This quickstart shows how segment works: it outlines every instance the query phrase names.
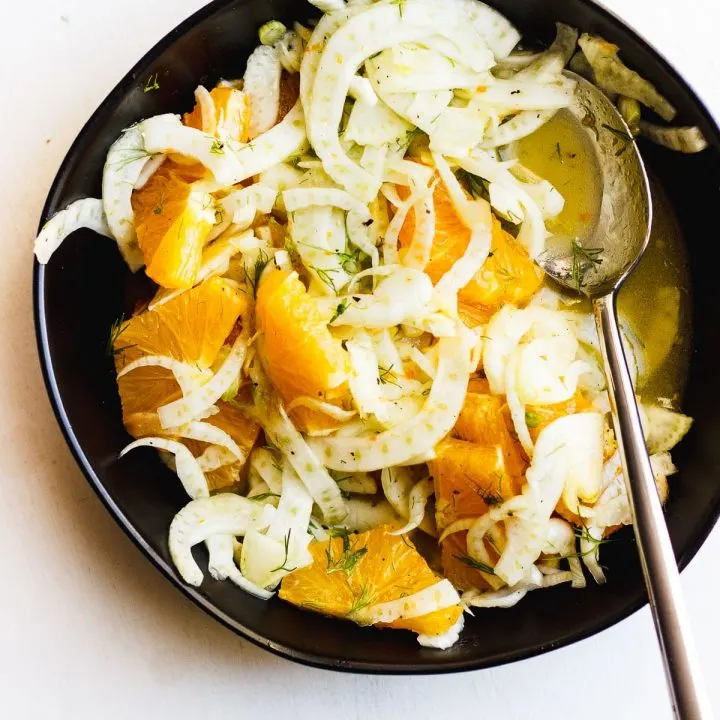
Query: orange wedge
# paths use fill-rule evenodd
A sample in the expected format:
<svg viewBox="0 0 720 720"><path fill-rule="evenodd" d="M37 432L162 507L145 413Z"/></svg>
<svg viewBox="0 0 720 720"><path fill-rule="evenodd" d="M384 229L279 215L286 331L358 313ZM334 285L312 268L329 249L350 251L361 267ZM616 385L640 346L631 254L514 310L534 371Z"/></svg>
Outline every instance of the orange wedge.
<svg viewBox="0 0 720 720"><path fill-rule="evenodd" d="M502 445L483 446L448 437L436 447L436 458L429 462L430 473L434 481L436 504L436 520L438 529L442 530L458 519L476 517L484 514L490 506L498 504L518 493L521 486L521 480L508 471Z"/></svg>
<svg viewBox="0 0 720 720"><path fill-rule="evenodd" d="M117 372L137 358L149 355L166 356L196 366L200 370L210 368L241 314L247 307L247 301L243 293L221 278L210 278L191 290L185 292L153 310L144 311L118 326L113 333L113 350ZM180 397L180 389L171 371L157 367L137 368L117 380L123 409L123 418L127 428L135 436L154 434L160 428L155 412L159 406Z"/></svg>
<svg viewBox="0 0 720 720"><path fill-rule="evenodd" d="M496 311L494 308L489 308L482 306L477 306L470 305L464 302L458 302L458 314L463 323L468 327L472 329L487 324Z"/></svg>
<svg viewBox="0 0 720 720"><path fill-rule="evenodd" d="M349 359L339 340L332 336L321 313L295 272L272 270L262 281L257 293L256 310L257 329L260 333L258 345L267 373L284 401L288 404L300 396L329 402L342 401L347 395L347 380L349 372ZM290 415L294 422L303 430L334 427L336 422L320 412L300 406L293 409Z"/></svg>
<svg viewBox="0 0 720 720"><path fill-rule="evenodd" d="M509 412L503 398L485 393L468 392L462 410L452 433L463 440L487 447L499 445L503 450L506 468L511 475L518 477L523 475L527 466L521 446L511 433L512 422L508 417Z"/></svg>
<svg viewBox="0 0 720 720"><path fill-rule="evenodd" d="M435 208L435 232L430 259L424 270L436 284L440 279L464 253L470 240L470 232L455 211L443 182L439 181L435 186L433 197ZM408 214L399 234L398 240L401 252L411 244L415 229L415 215L413 209ZM409 189L404 186L397 186L398 195L404 200L409 194Z"/></svg>
<svg viewBox="0 0 720 720"><path fill-rule="evenodd" d="M483 394L490 394L489 381L484 377L473 376L469 380L468 388L468 392L478 393Z"/></svg>
<svg viewBox="0 0 720 720"><path fill-rule="evenodd" d="M139 357L150 355L168 356L195 366L200 370L212 368L224 344L232 341L238 319L247 307L247 297L224 279L211 278L152 310L146 310L120 325L115 332L113 347L117 371ZM158 367L137 368L117 380L126 429L133 437L156 436L174 437L160 426L157 408L180 397L181 391L171 371ZM219 412L204 421L225 430L248 455L257 441L261 427L236 405L221 401L217 403ZM211 491L237 484L241 463L234 463L206 473ZM198 457L207 448L207 443L182 439L183 443Z"/></svg>
<svg viewBox="0 0 720 720"><path fill-rule="evenodd" d="M498 221L494 219L491 252L482 269L458 294L461 316L472 327L486 323L490 316L504 303L511 303L517 306L523 306L537 290L544 279L544 273L529 257L526 252L513 237L504 231ZM438 181L433 194L435 209L435 233L430 258L425 271L436 284L440 279L466 251L470 238L470 231L459 218L451 202L444 184ZM414 211L410 210L399 234L399 245L401 249L409 247L412 241L415 225ZM398 185L398 193L405 198L409 192L407 188Z"/></svg>
<svg viewBox="0 0 720 720"><path fill-rule="evenodd" d="M201 106L197 103L192 112L183 115L183 123L187 126L202 130L223 140L229 139L244 143L249 139L250 102L246 94L240 90L230 87L216 87L209 92L214 106L214 113L209 119L209 126L203 129L203 118Z"/></svg>
<svg viewBox="0 0 720 720"><path fill-rule="evenodd" d="M227 432L230 436L246 454L250 453L257 441L260 429L259 425L250 419L244 410L236 404L221 401L217 403L219 411L216 415L210 417L205 421Z"/></svg>
<svg viewBox="0 0 720 720"><path fill-rule="evenodd" d="M587 411L592 409L592 405L587 401L579 390L566 402L545 406L526 406L526 420L531 437L535 443L540 433L545 427L558 418L571 414Z"/></svg>
<svg viewBox="0 0 720 720"><path fill-rule="evenodd" d="M491 588L484 575L475 565L468 555L467 550L467 531L450 534L441 544L441 559L444 576L459 590L480 589L487 589Z"/></svg>
<svg viewBox="0 0 720 720"><path fill-rule="evenodd" d="M204 420L226 432L248 456L257 442L261 429L260 425L247 414L242 408L235 404L220 401L216 404L220 412ZM205 473L211 491L222 490L237 484L242 463L236 462ZM183 439L184 443L197 458L208 447L207 443Z"/></svg>
<svg viewBox="0 0 720 720"><path fill-rule="evenodd" d="M544 272L530 258L522 246L508 233L504 231L498 221L494 219L491 252L484 265L472 281L460 292L459 297L463 303L482 309L491 314L505 304L509 303L519 307L524 306L539 288L544 278Z"/></svg>
<svg viewBox="0 0 720 720"><path fill-rule="evenodd" d="M572 398L565 402L547 406L526 406L526 420L531 437L535 442L542 429L558 418L571 414L592 410L592 406L578 390ZM555 511L567 521L579 527L583 527L583 521L576 512L576 509L568 509L561 496Z"/></svg>
<svg viewBox="0 0 720 720"><path fill-rule="evenodd" d="M438 582L438 578L407 537L391 535L392 527L382 526L361 534L350 534L345 537L335 537L323 542L313 542L309 548L313 558L313 564L285 576L279 593L281 598L298 606L328 615L358 621L363 610L373 605L398 599L418 592ZM399 629L408 629L420 634L440 635L454 625L462 613L460 605L406 620L399 620L384 626Z"/></svg>
<svg viewBox="0 0 720 720"><path fill-rule="evenodd" d="M147 275L164 288L192 288L201 260L203 247L215 222L212 196L194 188L192 180L188 178L187 172L195 173L194 166L181 167L170 161L166 161L140 190L133 193L132 200L138 242L145 260Z"/></svg>
<svg viewBox="0 0 720 720"><path fill-rule="evenodd" d="M508 434L502 412L503 402L500 397L472 392L468 392L462 409L455 426L454 432L460 439L480 445L491 445L502 444Z"/></svg>

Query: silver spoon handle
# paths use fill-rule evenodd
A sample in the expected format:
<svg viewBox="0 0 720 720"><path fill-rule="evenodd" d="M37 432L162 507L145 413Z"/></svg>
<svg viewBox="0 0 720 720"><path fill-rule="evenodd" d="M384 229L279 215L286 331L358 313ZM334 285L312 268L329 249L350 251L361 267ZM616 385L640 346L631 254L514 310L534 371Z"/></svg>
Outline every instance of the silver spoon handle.
<svg viewBox="0 0 720 720"><path fill-rule="evenodd" d="M647 451L634 391L626 363L619 330L615 302L615 292L593 300L594 310L605 367L611 407L640 557L655 626L662 653L675 716L684 720L705 720L713 716L703 685L680 582L679 573Z"/></svg>

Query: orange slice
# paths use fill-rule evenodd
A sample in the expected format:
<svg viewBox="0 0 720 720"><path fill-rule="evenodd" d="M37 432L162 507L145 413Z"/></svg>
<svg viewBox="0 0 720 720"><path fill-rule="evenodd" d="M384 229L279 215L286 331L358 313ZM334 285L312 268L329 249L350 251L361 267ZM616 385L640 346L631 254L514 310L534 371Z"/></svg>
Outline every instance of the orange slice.
<svg viewBox="0 0 720 720"><path fill-rule="evenodd" d="M256 444L262 427L254 420L237 404L219 401L217 405L219 412L204 421L215 426L226 432L248 456ZM237 485L242 464L236 462L205 473L206 478L211 491L221 490ZM182 441L192 452L197 457L209 446L205 443L183 439Z"/></svg>
<svg viewBox="0 0 720 720"><path fill-rule="evenodd" d="M485 393L468 392L463 407L454 428L453 434L463 440L487 447L499 445L503 450L507 471L514 476L522 476L527 466L521 446L511 433L512 421L508 418L509 412L503 398Z"/></svg>
<svg viewBox="0 0 720 720"><path fill-rule="evenodd" d="M122 323L114 332L113 352L117 371L138 358L147 355L165 356L197 366L200 370L210 368L241 314L248 307L244 294L227 281L219 278L210 278L191 290L185 292L153 310L147 310ZM180 389L171 371L157 367L143 367L132 371L118 379L124 422L130 433L137 437L156 433L159 423L155 414L158 407L181 396Z"/></svg>
<svg viewBox="0 0 720 720"><path fill-rule="evenodd" d="M481 306L477 306L470 305L464 302L458 302L458 314L463 323L469 328L473 329L487 324L495 312L495 308L488 308Z"/></svg>
<svg viewBox="0 0 720 720"><path fill-rule="evenodd" d="M508 472L502 445L482 446L449 437L436 447L436 458L429 462L430 473L434 480L436 503L436 520L438 529L442 530L458 519L482 516L490 506L500 503L518 493L521 486L520 479Z"/></svg>
<svg viewBox="0 0 720 720"><path fill-rule="evenodd" d="M300 397L308 397L330 402L340 401L347 396L347 380L349 372L349 359L339 340L332 336L314 300L308 293L295 272L272 270L261 282L257 295L256 310L257 328L261 334L258 345L267 373L284 401L288 403ZM296 407L291 413L291 417L302 430L334 427L336 422L322 413L303 407Z"/></svg>
<svg viewBox="0 0 720 720"><path fill-rule="evenodd" d="M544 273L530 258L527 253L512 236L505 232L498 221L494 220L490 255L480 271L458 294L461 315L467 315L471 326L482 324L504 303L511 303L517 306L523 306L537 290L544 279ZM435 284L466 251L470 238L470 232L455 211L444 184L438 181L433 194L435 209L435 233L430 258L425 270ZM412 241L415 225L414 211L410 210L399 234L399 245L401 249L409 247ZM398 185L398 192L402 198L408 195L408 189Z"/></svg>
<svg viewBox="0 0 720 720"><path fill-rule="evenodd" d="M486 580L484 574L480 571L469 557L467 551L467 531L450 534L441 544L441 558L443 573L457 590L482 589L491 589L491 585Z"/></svg>
<svg viewBox="0 0 720 720"><path fill-rule="evenodd" d="M440 279L464 253L470 240L470 232L455 211L443 182L439 181L435 186L433 197L435 209L435 232L430 259L424 270L436 284ZM415 213L412 209L407 215L406 219L400 231L398 239L401 252L411 244L415 229ZM409 194L409 189L404 186L397 186L397 191L401 199L406 199Z"/></svg>
<svg viewBox="0 0 720 720"><path fill-rule="evenodd" d="M592 406L578 389L572 398L565 402L547 406L526 406L526 420L531 437L534 442L545 427L558 418L571 414L593 410ZM570 509L566 506L562 497L561 497L556 507L556 512L567 521L579 527L583 527L583 521L577 513L577 508Z"/></svg>
<svg viewBox="0 0 720 720"><path fill-rule="evenodd" d="M204 131L223 139L231 139L245 144L249 138L250 104L248 96L240 90L230 87L216 87L209 92L214 106L214 114L209 118L210 124ZM196 104L192 112L183 115L183 123L187 126L203 130L203 121L202 110L199 104Z"/></svg>
<svg viewBox="0 0 720 720"><path fill-rule="evenodd" d="M472 281L460 292L459 297L463 303L482 309L491 314L508 302L518 307L524 306L539 288L544 279L544 271L532 261L523 247L508 233L504 231L498 221L494 219L491 252L484 265Z"/></svg>
<svg viewBox="0 0 720 720"><path fill-rule="evenodd" d="M508 434L502 414L503 401L498 396L468 392L462 409L455 426L454 432L459 438L476 444L489 446L503 443Z"/></svg>
<svg viewBox="0 0 720 720"><path fill-rule="evenodd" d="M544 406L526 406L526 420L531 438L536 441L540 433L545 427L558 418L571 414L591 410L592 406L579 390L578 390L573 397L562 403Z"/></svg>
<svg viewBox="0 0 720 720"><path fill-rule="evenodd" d="M361 534L350 534L345 537L335 537L323 542L315 542L310 545L313 563L286 576L283 580L279 594L281 598L298 606L328 615L353 620L359 618L361 611L373 605L398 599L416 593L438 582L438 578L407 537L391 535L392 527L381 526ZM384 627L411 630L419 634L439 635L451 628L462 614L462 608L458 605L414 618L394 621Z"/></svg>
<svg viewBox="0 0 720 720"><path fill-rule="evenodd" d="M192 288L201 261L202 249L215 222L215 215L212 196L194 188L193 183L187 176L188 169L182 169L171 161L166 161L140 190L133 193L132 199L138 243L145 259L147 275L160 285L167 288Z"/></svg>
<svg viewBox="0 0 720 720"><path fill-rule="evenodd" d="M247 308L247 297L228 282L220 278L211 278L152 310L147 310L133 317L118 328L114 340L115 364L118 371L137 358L148 355L168 356L195 366L200 370L214 366L223 344L231 341L240 314ZM174 437L160 426L157 408L180 397L181 391L171 371L158 367L145 367L136 369L117 379L126 429L134 437L157 436ZM257 441L261 427L238 406L221 401L217 403L220 412L204 420L228 433L248 455ZM206 473L211 491L237 484L241 463L233 463ZM180 439L196 457L208 447L207 443Z"/></svg>
<svg viewBox="0 0 720 720"><path fill-rule="evenodd" d="M468 392L478 393L483 394L490 394L489 381L484 377L473 376L469 380L468 388Z"/></svg>

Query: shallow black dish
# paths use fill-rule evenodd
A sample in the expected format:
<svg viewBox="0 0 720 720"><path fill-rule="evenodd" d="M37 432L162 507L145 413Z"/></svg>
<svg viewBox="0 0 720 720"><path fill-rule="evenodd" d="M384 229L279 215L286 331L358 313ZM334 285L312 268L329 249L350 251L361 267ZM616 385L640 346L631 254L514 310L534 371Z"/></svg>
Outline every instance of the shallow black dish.
<svg viewBox="0 0 720 720"><path fill-rule="evenodd" d="M224 624L259 645L288 658L326 668L367 672L406 673L446 672L487 667L533 655L585 638L623 619L645 603L645 592L631 534L626 529L621 541L603 548L603 562L608 566L608 585L579 592L564 588L533 594L514 609L482 611L481 617L469 620L460 643L447 652L421 649L409 633L369 630L299 610L276 599L266 603L245 594L230 583L217 583L207 576L199 590L185 586L175 573L166 548L167 529L174 514L186 501L180 485L149 450L118 461L118 452L129 440L123 427L111 360L105 353L109 327L122 312L131 312L136 299L143 295L143 281L127 272L113 244L83 230L63 245L47 267L34 266L35 320L40 356L51 401L70 448L95 491L121 526L155 565L190 598ZM720 131L694 93L656 51L618 19L588 0L491 0L521 29L527 41L548 42L558 19L619 44L629 65L654 82L679 110L680 123L700 125L712 147L698 156L682 156L643 144L643 155L670 195L687 241L694 293L694 346L684 408L697 419L693 430L675 454L682 473L673 480L667 518L680 566L688 564L720 514L720 374L716 369L720 340L716 319L707 309L720 306L720 288L714 263L705 261L706 227L698 208L717 206L720 201ZM123 128L148 115L188 110L197 83L213 84L221 77L241 76L260 24L272 18L289 21L311 17L314 9L296 0L216 0L172 31L136 65L106 99L80 133L56 177L43 212L43 221L71 201L86 196L99 196L101 171L107 149ZM146 79L157 72L160 90L144 93Z"/></svg>

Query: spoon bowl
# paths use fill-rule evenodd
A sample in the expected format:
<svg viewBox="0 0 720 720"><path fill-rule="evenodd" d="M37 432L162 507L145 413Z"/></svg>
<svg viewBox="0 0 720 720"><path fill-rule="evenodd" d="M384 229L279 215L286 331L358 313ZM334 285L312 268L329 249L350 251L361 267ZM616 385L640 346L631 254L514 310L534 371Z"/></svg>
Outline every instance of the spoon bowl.
<svg viewBox="0 0 720 720"><path fill-rule="evenodd" d="M601 176L601 203L596 221L588 236L583 239L565 238L554 244L538 258L538 262L549 276L568 289L593 297L602 296L619 287L636 266L648 245L652 220L652 207L649 181L644 164L629 129L621 115L607 97L593 85L577 74L567 71L566 75L578 83L568 112L577 120L578 131L587 135L595 151L598 169Z"/></svg>

